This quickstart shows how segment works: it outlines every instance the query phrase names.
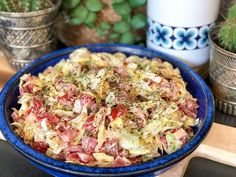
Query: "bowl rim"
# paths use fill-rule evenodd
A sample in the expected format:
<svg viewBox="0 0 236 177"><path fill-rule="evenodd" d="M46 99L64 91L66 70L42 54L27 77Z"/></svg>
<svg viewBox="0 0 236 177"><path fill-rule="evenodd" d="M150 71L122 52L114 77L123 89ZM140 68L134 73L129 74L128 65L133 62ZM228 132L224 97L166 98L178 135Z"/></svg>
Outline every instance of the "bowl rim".
<svg viewBox="0 0 236 177"><path fill-rule="evenodd" d="M176 163L181 160L188 155L197 148L197 147L203 140L209 131L213 123L214 112L215 108L214 105L214 101L212 93L209 88L204 81L195 71L185 64L178 60L174 57L154 50L139 46L123 44L89 44L61 49L48 54L34 61L30 64L19 71L8 81L2 90L0 94L0 127L3 135L7 140L14 148L20 152L30 160L39 164L45 167L61 172L68 173L72 175L101 176L101 174L108 176L114 176L114 171L116 174L129 175L133 175L139 173L148 173L160 170L170 166ZM32 69L37 65L40 65L40 63L44 63L63 54L68 54L74 50L83 47L101 49L109 49L116 48L113 50L127 49L127 53L132 53L132 50L145 51L144 57L149 51L150 55L161 57L164 60L174 64L175 66L180 68L180 70L185 70L189 75L199 86L203 90L206 101L206 111L204 123L198 133L187 143L180 149L168 155L158 157L154 159L137 165L133 165L125 167L92 167L73 164L68 163L61 161L56 160L49 157L41 153L34 150L28 145L23 142L12 130L6 118L5 113L5 108L4 104L9 92L14 85L19 79L21 75Z"/></svg>

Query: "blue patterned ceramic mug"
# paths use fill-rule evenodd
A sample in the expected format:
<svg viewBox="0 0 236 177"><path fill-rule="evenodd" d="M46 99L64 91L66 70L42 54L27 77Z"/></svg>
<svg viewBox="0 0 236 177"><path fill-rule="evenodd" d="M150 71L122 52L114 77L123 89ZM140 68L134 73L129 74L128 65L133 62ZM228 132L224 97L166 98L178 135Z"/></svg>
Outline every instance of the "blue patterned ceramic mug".
<svg viewBox="0 0 236 177"><path fill-rule="evenodd" d="M209 30L213 25L218 16L219 8L220 4L220 0L153 0L148 0L147 11L148 20L147 37L147 47L166 53L173 55L192 67L199 67L207 63L209 58L209 47L208 34Z"/></svg>

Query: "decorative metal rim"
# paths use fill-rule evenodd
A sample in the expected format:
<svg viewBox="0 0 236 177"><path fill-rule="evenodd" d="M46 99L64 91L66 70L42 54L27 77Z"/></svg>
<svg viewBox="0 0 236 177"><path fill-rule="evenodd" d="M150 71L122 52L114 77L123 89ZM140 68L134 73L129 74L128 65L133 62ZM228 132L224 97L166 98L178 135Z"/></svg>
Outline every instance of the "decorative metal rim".
<svg viewBox="0 0 236 177"><path fill-rule="evenodd" d="M38 44L36 44L29 46L21 46L23 45L19 46L13 45L8 45L3 43L4 45L11 48L20 49L27 49L36 48L46 45L50 44L57 41L57 39L53 39L51 40L50 40L46 42Z"/></svg>
<svg viewBox="0 0 236 177"><path fill-rule="evenodd" d="M215 103L216 107L218 110L228 114L231 115L235 116L236 114L236 103L231 101L227 101L221 98L215 96Z"/></svg>
<svg viewBox="0 0 236 177"><path fill-rule="evenodd" d="M62 2L62 0L56 0L56 4L53 6L49 8L42 10L30 12L0 12L0 16L13 17L31 17L35 16L44 15L50 13L59 9Z"/></svg>
<svg viewBox="0 0 236 177"><path fill-rule="evenodd" d="M0 25L1 28L3 28L14 31L26 31L33 30L37 30L45 28L52 26L54 26L57 21L57 19L54 20L47 24L39 26L33 27L27 27L23 28L15 27L10 27L2 26Z"/></svg>
<svg viewBox="0 0 236 177"><path fill-rule="evenodd" d="M215 43L214 39L215 35L214 37L215 34L214 33L219 30L219 26L217 26L213 28L209 31L208 37L210 42L210 45L214 48L219 52L222 54L232 58L236 59L236 54L226 50L221 47Z"/></svg>

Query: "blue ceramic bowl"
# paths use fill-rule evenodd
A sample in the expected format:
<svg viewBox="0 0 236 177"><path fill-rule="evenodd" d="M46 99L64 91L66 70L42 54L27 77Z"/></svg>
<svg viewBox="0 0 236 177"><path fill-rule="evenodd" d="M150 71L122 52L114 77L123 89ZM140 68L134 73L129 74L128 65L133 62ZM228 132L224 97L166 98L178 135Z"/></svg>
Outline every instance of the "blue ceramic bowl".
<svg viewBox="0 0 236 177"><path fill-rule="evenodd" d="M174 58L152 50L143 47L115 44L99 44L95 45L87 45L63 49L49 54L35 61L31 64L20 71L10 79L3 89L0 95L0 128L4 136L12 146L28 159L35 165L51 174L55 176L118 176L137 176L155 174L155 175L164 171L191 153L201 142L207 134L213 122L214 110L214 104L213 97L211 92L205 83L191 68ZM183 78L187 84L187 88L194 97L198 99L199 108L198 109L198 116L200 120L198 124L194 129L195 133L194 137L183 147L179 150L169 155L162 156L141 164L124 167L111 168L91 167L72 164L67 163L50 158L34 150L29 146L23 142L21 138L15 134L10 124L12 122L11 115L11 107L17 107L17 97L19 93L18 89L19 79L23 74L28 73L36 75L44 70L49 66L53 66L61 60L68 57L68 55L76 49L81 47L86 47L93 52L107 52L109 53L122 52L128 55L136 55L149 58L160 57L169 62L180 69Z"/></svg>

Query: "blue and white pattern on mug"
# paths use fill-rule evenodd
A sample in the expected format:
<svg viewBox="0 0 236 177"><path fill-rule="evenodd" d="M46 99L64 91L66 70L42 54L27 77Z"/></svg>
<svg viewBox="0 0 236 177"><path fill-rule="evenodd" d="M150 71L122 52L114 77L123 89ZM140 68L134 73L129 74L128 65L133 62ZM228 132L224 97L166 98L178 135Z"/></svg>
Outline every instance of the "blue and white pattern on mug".
<svg viewBox="0 0 236 177"><path fill-rule="evenodd" d="M148 40L152 42L155 45L170 49L181 50L194 50L203 48L208 46L209 44L208 35L209 29L215 24L213 23L211 24L198 27L188 27L190 28L182 27L174 27L161 24L152 20L152 19L148 18L148 25L147 36Z"/></svg>

